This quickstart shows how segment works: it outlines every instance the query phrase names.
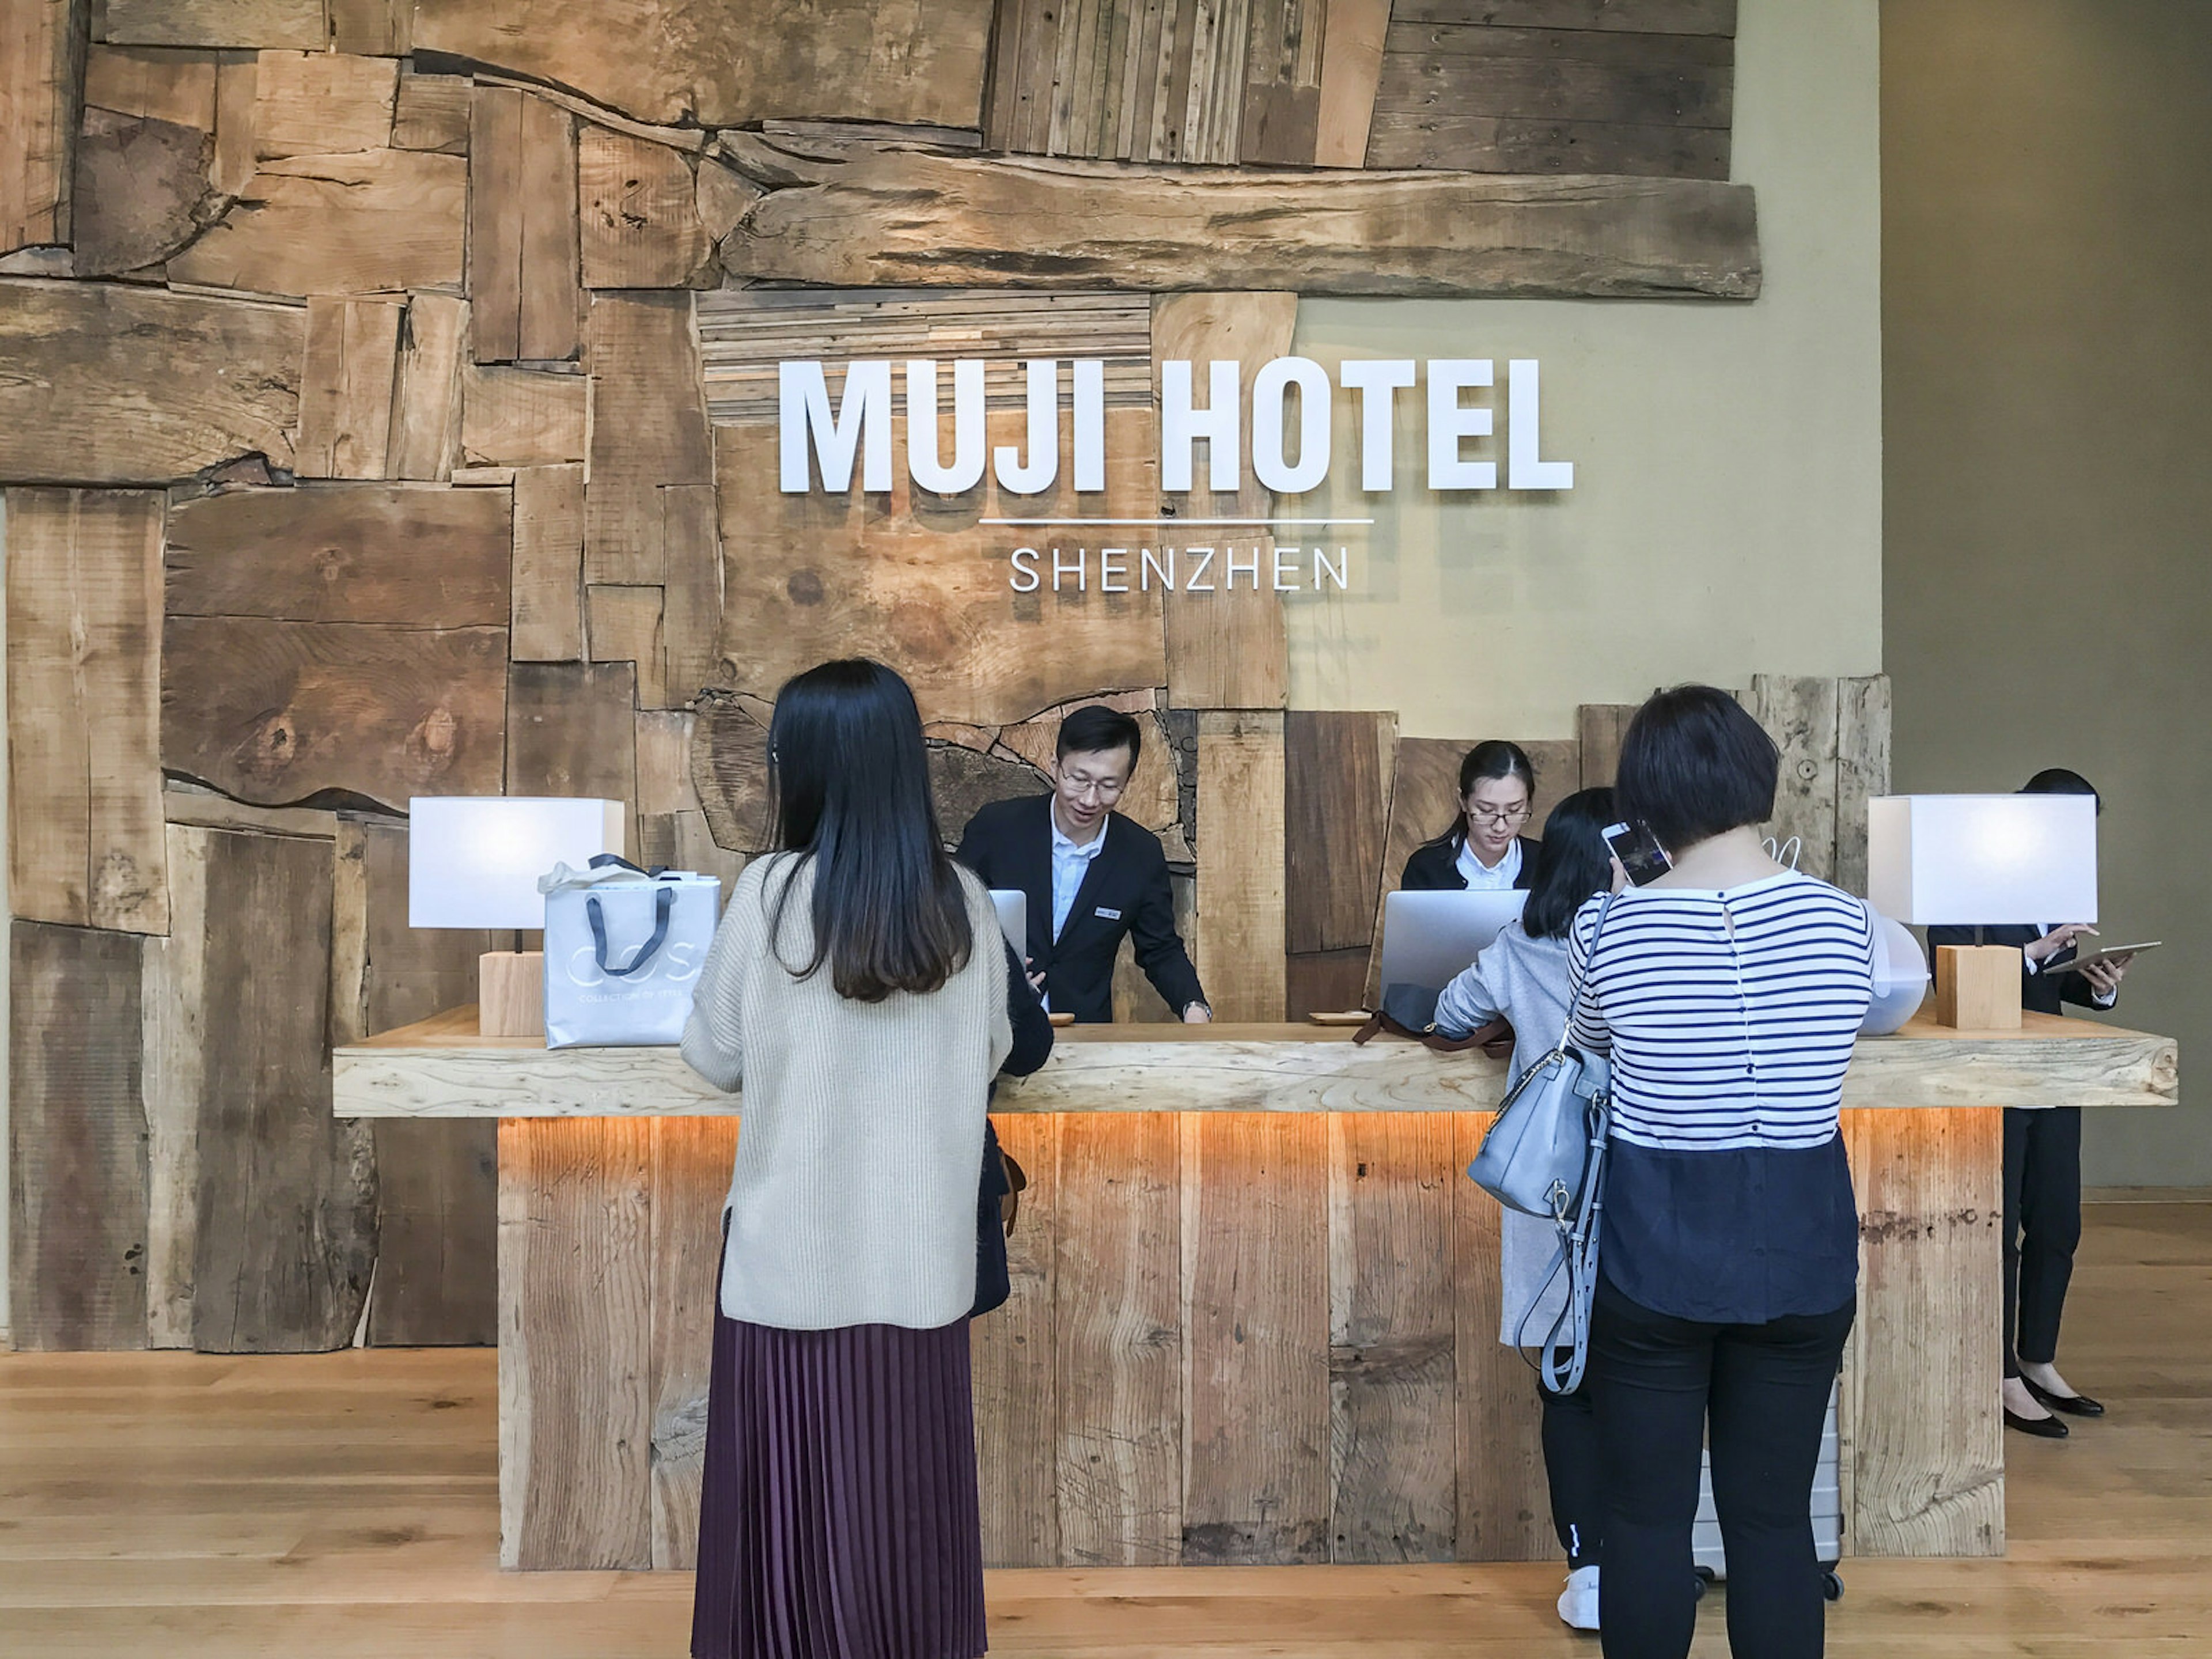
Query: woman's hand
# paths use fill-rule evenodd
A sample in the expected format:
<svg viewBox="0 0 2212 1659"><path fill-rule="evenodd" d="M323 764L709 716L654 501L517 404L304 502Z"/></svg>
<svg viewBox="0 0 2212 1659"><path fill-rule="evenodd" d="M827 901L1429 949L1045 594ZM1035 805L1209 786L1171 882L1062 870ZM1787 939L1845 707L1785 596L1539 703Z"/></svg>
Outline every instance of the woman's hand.
<svg viewBox="0 0 2212 1659"><path fill-rule="evenodd" d="M2070 923L2059 926L2041 938L2023 946L2023 954L2027 961L2039 967L2066 949L2075 946L2082 937L2097 938L2097 929L2087 924Z"/></svg>

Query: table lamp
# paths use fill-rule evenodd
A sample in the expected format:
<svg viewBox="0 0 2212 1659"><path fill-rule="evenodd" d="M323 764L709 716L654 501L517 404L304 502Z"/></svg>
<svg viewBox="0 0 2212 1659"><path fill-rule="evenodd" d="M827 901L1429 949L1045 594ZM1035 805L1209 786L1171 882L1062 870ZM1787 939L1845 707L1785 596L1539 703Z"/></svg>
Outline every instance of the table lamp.
<svg viewBox="0 0 2212 1659"><path fill-rule="evenodd" d="M1881 796L1869 801L1869 900L1881 914L1915 925L2000 926L2093 922L2097 919L2096 801L2092 796L2054 794ZM2021 1024L2021 954L2018 947L1942 946L1936 951L1937 1024L1961 1030L2018 1029Z"/></svg>
<svg viewBox="0 0 2212 1659"><path fill-rule="evenodd" d="M582 869L595 854L624 852L626 807L621 801L585 798L439 797L410 799L410 924L416 927L538 931L544 926L545 904L536 883L559 861ZM486 1036L543 1036L543 952L491 951L479 956L478 1030Z"/></svg>

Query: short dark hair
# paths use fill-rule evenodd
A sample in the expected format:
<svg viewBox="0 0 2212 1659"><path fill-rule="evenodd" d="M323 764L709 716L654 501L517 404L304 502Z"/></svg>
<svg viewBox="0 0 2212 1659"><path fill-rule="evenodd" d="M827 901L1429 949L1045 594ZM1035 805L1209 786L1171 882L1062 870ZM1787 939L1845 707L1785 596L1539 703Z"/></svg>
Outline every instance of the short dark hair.
<svg viewBox="0 0 2212 1659"><path fill-rule="evenodd" d="M1521 918L1524 932L1532 939L1564 939L1582 904L1611 885L1611 853L1601 835L1604 829L1617 820L1618 805L1613 788L1600 787L1580 791L1562 799L1548 815L1533 863L1528 897Z"/></svg>
<svg viewBox="0 0 2212 1659"><path fill-rule="evenodd" d="M1128 750L1132 771L1141 754L1142 728L1135 717L1096 703L1074 709L1061 720L1056 739L1055 759L1063 759L1071 753L1103 752L1125 748Z"/></svg>
<svg viewBox="0 0 2212 1659"><path fill-rule="evenodd" d="M2096 801L2096 811L2101 814L2102 802L2098 791L2079 773L2066 768L2049 768L2039 772L2019 790L2019 793L2087 795Z"/></svg>
<svg viewBox="0 0 2212 1659"><path fill-rule="evenodd" d="M1779 768L1779 752L1773 740L1730 693L1710 686L1686 684L1657 693L1638 709L1625 735L1615 782L1619 807L1626 819L1642 822L1664 848L1675 852L1743 825L1762 823L1772 817Z"/></svg>
<svg viewBox="0 0 2212 1659"><path fill-rule="evenodd" d="M896 990L923 994L939 989L968 962L975 943L963 884L943 845L931 788L921 721L911 689L894 671L873 660L846 659L826 663L788 680L777 695L769 732L769 778L775 805L778 847L814 864L811 907L812 956L805 964L783 964L796 978L809 978L827 963L838 995L865 1003L881 1003ZM786 878L774 905L769 939L779 941L793 884Z"/></svg>
<svg viewBox="0 0 2212 1659"><path fill-rule="evenodd" d="M1456 799L1462 803L1480 781L1518 778L1528 790L1533 801L1535 787L1535 772L1529 757L1521 746L1509 740L1490 739L1478 742L1463 755L1459 769ZM1464 810L1455 812L1454 822L1434 840L1452 846L1455 849L1464 844L1468 831Z"/></svg>

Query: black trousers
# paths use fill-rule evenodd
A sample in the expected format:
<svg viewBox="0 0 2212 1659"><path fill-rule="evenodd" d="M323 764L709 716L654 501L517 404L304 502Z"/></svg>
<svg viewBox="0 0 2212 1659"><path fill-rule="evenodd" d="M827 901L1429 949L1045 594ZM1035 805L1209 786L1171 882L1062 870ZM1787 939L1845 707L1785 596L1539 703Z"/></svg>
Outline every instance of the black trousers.
<svg viewBox="0 0 2212 1659"><path fill-rule="evenodd" d="M2081 1231L2080 1108L2041 1109L2006 1109L2003 1116L2003 1214L2004 1376L2017 1377L2021 1363L2049 1364L2055 1360L2064 1304Z"/></svg>
<svg viewBox="0 0 2212 1659"><path fill-rule="evenodd" d="M1600 1564L1604 1524L1603 1478L1595 1410L1587 1375L1581 1387L1568 1395L1556 1395L1540 1389L1542 1402L1542 1446L1555 1531L1572 1569Z"/></svg>
<svg viewBox="0 0 2212 1659"><path fill-rule="evenodd" d="M1684 1659L1694 1636L1696 1589L1691 1537L1698 1502L1701 1454L1710 1438L1714 1496L1728 1560L1727 1625L1735 1659L1817 1659L1823 1650L1825 1606L1810 1519L1810 1500L1828 1400L1856 1301L1822 1315L1787 1316L1761 1324L1711 1324L1673 1318L1634 1304L1601 1279L1593 1316L1590 1372L1607 1507L1600 1607L1605 1659Z"/></svg>

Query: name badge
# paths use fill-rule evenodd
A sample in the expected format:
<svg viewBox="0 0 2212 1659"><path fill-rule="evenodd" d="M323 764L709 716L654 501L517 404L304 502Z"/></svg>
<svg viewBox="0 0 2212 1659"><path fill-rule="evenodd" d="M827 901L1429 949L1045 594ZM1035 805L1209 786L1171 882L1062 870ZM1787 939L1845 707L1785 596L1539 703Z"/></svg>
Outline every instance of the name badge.
<svg viewBox="0 0 2212 1659"><path fill-rule="evenodd" d="M1095 915L1097 918L1112 921L1116 921L1121 919L1121 912L1118 909L1101 907L1095 911Z"/></svg>

